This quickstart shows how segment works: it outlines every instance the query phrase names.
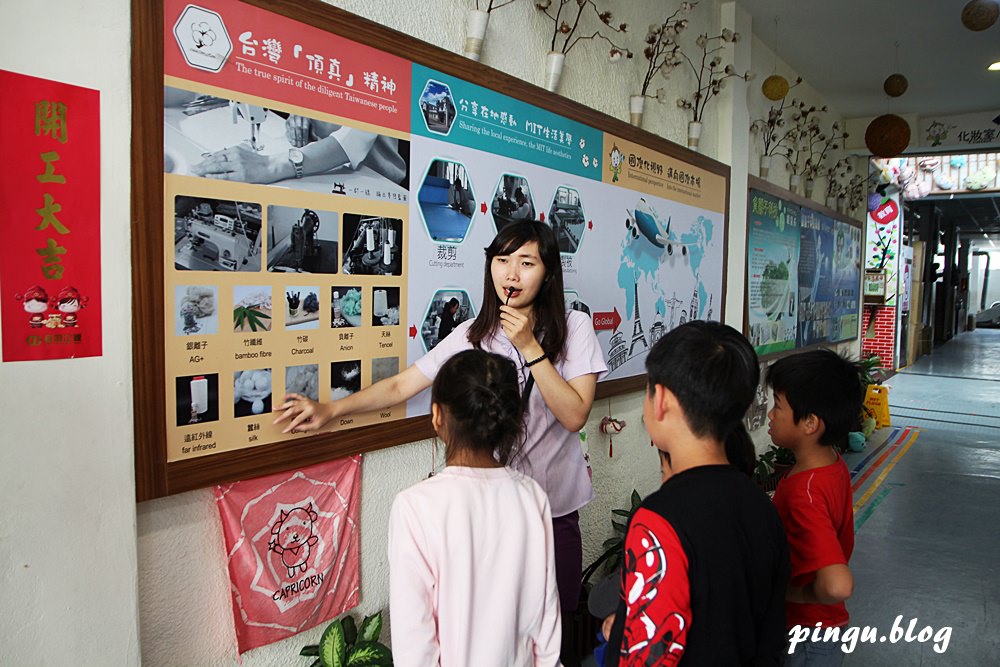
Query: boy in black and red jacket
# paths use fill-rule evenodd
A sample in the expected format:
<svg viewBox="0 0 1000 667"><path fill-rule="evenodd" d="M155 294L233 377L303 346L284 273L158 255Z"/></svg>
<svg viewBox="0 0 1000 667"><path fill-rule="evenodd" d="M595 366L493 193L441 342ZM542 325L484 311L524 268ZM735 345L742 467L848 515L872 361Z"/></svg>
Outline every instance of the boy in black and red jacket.
<svg viewBox="0 0 1000 667"><path fill-rule="evenodd" d="M644 406L644 422L655 445L670 454L673 476L642 503L631 519L626 537L621 597L607 652L607 665L728 665L779 665L785 642L785 591L789 574L788 547L779 517L767 496L727 460L726 442L749 444L741 421L754 396L759 376L758 358L747 340L733 328L718 323L694 321L673 329L652 348L646 362L648 382Z"/></svg>

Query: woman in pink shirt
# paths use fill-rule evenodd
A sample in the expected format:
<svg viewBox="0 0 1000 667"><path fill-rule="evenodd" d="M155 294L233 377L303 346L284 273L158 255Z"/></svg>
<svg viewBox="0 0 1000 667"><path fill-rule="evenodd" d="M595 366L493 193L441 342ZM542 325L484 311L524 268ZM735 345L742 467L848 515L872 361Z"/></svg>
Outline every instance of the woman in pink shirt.
<svg viewBox="0 0 1000 667"><path fill-rule="evenodd" d="M522 440L523 423L517 369L509 359L479 350L464 350L448 359L433 382L431 415L434 429L445 444L445 468L437 475L399 493L393 502L389 528L390 608L395 666L400 667L468 667L550 666L559 664L560 618L552 545L553 533L547 496L535 481L507 466Z"/></svg>
<svg viewBox="0 0 1000 667"><path fill-rule="evenodd" d="M321 404L299 395L291 395L276 409L283 412L275 422L288 421L285 432L314 432L339 417L398 405L430 386L442 365L459 351L474 348L500 354L515 362L526 407L524 415L525 439L521 457L511 464L537 482L548 495L553 521L557 582L563 616L576 609L580 591L582 555L578 510L595 496L577 436L589 416L598 381L608 370L589 315L565 308L561 259L555 235L546 224L532 220L505 225L486 250L483 302L479 315L456 326L452 333L406 370L340 400ZM564 652L564 662L572 658Z"/></svg>

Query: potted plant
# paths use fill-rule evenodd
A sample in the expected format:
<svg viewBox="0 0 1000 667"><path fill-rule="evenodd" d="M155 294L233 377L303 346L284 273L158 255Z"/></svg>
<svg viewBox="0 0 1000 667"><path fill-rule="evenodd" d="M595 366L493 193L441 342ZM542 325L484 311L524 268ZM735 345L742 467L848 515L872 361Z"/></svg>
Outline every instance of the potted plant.
<svg viewBox="0 0 1000 667"><path fill-rule="evenodd" d="M614 534L603 543L603 551L594 562L587 566L582 572L579 604L577 610L570 616L563 619L564 625L568 624L572 628L571 636L578 655L586 655L592 652L596 644L596 635L602 621L591 616L588 610L588 598L592 585L591 580L598 571L608 575L620 568L624 551L624 543L628 522L643 500L636 490L632 490L629 509L613 509L611 522ZM622 517L623 521L615 517Z"/></svg>
<svg viewBox="0 0 1000 667"><path fill-rule="evenodd" d="M679 55L680 48L675 39L687 28L688 20L677 17L680 13L689 11L697 6L698 2L682 2L677 10L665 18L664 22L650 25L646 36L643 54L647 60L647 68L639 94L630 96L630 122L637 126L641 125L645 99L651 97L662 103L666 100L666 89L658 88L654 96L649 95L649 89L656 75L659 74L666 78L672 70L684 62Z"/></svg>
<svg viewBox="0 0 1000 667"><path fill-rule="evenodd" d="M360 630L356 626L354 620L350 615L345 615L334 621L324 630L319 643L303 647L300 652L301 656L316 658L309 667L390 667L393 663L390 649L378 641L383 625L381 611L373 615L366 617L362 622Z"/></svg>
<svg viewBox="0 0 1000 667"><path fill-rule="evenodd" d="M696 86L689 96L677 99L677 106L691 113L688 129L688 147L693 150L697 150L701 134L703 117L709 101L718 95L725 86L726 80L735 77L749 80L751 76L748 71L740 75L732 65L722 65L721 53L726 44L739 42L740 34L724 28L719 35L711 36L704 34L699 35L695 41L695 45L700 51L700 55L696 54L694 59L685 53L682 47L677 53L689 67L695 78Z"/></svg>
<svg viewBox="0 0 1000 667"><path fill-rule="evenodd" d="M770 444L765 452L761 453L758 457L754 473L754 478L757 484L769 494L773 494L778 482L782 479L795 464L794 454L789 450Z"/></svg>
<svg viewBox="0 0 1000 667"><path fill-rule="evenodd" d="M557 90L566 56L581 41L599 39L610 45L608 55L611 62L618 62L624 56L629 59L634 56L629 49L618 45L598 28L589 34L578 33L585 13L593 13L601 23L615 33L625 34L629 28L625 22L613 26L613 14L609 11L601 11L593 0L536 0L535 6L545 17L553 22L553 31L546 64L545 88L553 93Z"/></svg>
<svg viewBox="0 0 1000 667"><path fill-rule="evenodd" d="M604 573L610 573L620 567L624 546L624 541L629 521L642 502L641 496L633 489L630 497L630 509L612 509L612 515L624 518L625 522L611 518L614 535L603 542L604 552L582 572L582 584L585 590L589 590L591 577L603 567Z"/></svg>
<svg viewBox="0 0 1000 667"><path fill-rule="evenodd" d="M786 121L784 117L785 110L797 105L797 100L788 101L787 93L781 100L779 105L771 107L768 112L768 117L754 120L751 124L750 131L759 137L763 145L763 151L760 157L760 164L759 177L767 178L774 154L787 152L794 135L791 129L785 130ZM802 77L798 77L794 83L788 88L790 90L802 83Z"/></svg>

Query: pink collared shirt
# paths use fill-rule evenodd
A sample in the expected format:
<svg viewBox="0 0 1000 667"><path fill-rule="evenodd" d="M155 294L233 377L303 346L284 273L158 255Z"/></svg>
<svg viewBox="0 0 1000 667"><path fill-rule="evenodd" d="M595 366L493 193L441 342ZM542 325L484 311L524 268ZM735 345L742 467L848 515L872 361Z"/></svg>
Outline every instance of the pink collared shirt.
<svg viewBox="0 0 1000 667"><path fill-rule="evenodd" d="M561 638L560 611L555 575L553 529L546 495L535 481L509 468L476 468L448 466L440 473L397 494L392 506L389 531L390 611L394 663L399 667L558 667Z"/></svg>

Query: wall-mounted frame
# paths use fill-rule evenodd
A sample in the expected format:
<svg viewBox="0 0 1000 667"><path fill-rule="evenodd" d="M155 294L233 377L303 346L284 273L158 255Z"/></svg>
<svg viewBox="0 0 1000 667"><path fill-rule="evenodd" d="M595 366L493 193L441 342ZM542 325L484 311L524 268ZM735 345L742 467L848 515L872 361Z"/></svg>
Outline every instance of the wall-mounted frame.
<svg viewBox="0 0 1000 667"><path fill-rule="evenodd" d="M886 274L885 270L878 270L866 269L864 274L863 289L863 303L866 305L884 305L886 296Z"/></svg>
<svg viewBox="0 0 1000 667"><path fill-rule="evenodd" d="M271 423L271 397L288 391L313 392L323 401L356 390L407 366L435 342L434 327L445 296L463 295L460 312L472 315L482 301L482 251L499 227L518 215L510 203L524 194L532 217L552 224L560 241L568 307L590 313L612 372L598 387L598 397L642 389L644 353L663 332L687 319L715 318L724 311L729 167L557 95L315 0L206 0L195 5L179 0L133 1L133 349L137 498L143 500L431 437L426 395L377 414L357 416L339 430L305 438L284 436ZM319 158L334 155L334 142L344 155L316 171Z"/></svg>
<svg viewBox="0 0 1000 667"><path fill-rule="evenodd" d="M748 194L747 273L743 330L760 356L767 357L813 346L852 340L858 337L859 324L862 250L862 227L857 220L751 175Z"/></svg>

